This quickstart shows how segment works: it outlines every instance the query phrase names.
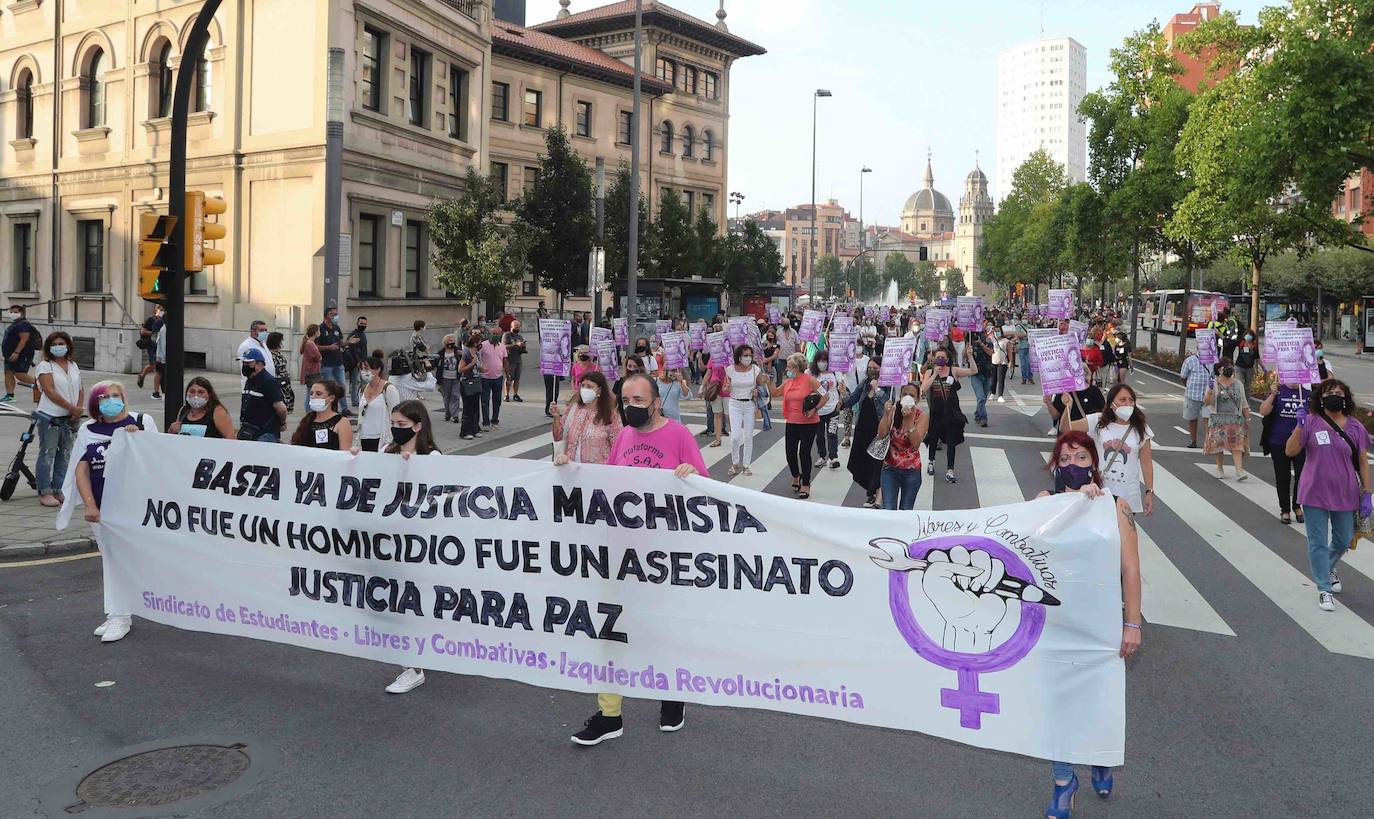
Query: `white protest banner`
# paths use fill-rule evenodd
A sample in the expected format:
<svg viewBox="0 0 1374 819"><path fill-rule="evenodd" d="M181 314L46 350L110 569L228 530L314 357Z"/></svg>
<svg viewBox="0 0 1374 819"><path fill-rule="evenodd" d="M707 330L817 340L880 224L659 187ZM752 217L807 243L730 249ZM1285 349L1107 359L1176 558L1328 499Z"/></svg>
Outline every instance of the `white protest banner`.
<svg viewBox="0 0 1374 819"><path fill-rule="evenodd" d="M684 369L688 367L688 335L685 331L663 332L662 343L664 354L664 369Z"/></svg>
<svg viewBox="0 0 1374 819"><path fill-rule="evenodd" d="M925 315L924 335L927 341L940 341L948 336L952 318L950 313L947 309L931 307L926 310Z"/></svg>
<svg viewBox="0 0 1374 819"><path fill-rule="evenodd" d="M854 366L854 361L857 344L857 334L854 330L850 329L845 331L834 330L829 337L829 367L832 372L843 374L850 372Z"/></svg>
<svg viewBox="0 0 1374 819"><path fill-rule="evenodd" d="M706 339L709 352L709 367L727 367L733 362L732 353L728 346L727 331L707 333Z"/></svg>
<svg viewBox="0 0 1374 819"><path fill-rule="evenodd" d="M1287 384L1319 384L1321 379L1317 356L1311 328L1284 327L1271 329L1268 334L1273 337L1275 365L1280 383Z"/></svg>
<svg viewBox="0 0 1374 819"><path fill-rule="evenodd" d="M598 359L599 369L609 382L614 383L619 379L619 361L618 348L613 339L603 339L590 346Z"/></svg>
<svg viewBox="0 0 1374 819"><path fill-rule="evenodd" d="M1215 329L1198 328L1195 332L1195 338L1199 363L1208 367L1214 366L1218 361L1217 339Z"/></svg>
<svg viewBox="0 0 1374 819"><path fill-rule="evenodd" d="M967 331L977 331L981 330L983 318L983 301L981 297L972 297L962 296L956 298L956 322L958 327Z"/></svg>
<svg viewBox="0 0 1374 819"><path fill-rule="evenodd" d="M623 348L629 346L628 318L612 318L612 328L616 345Z"/></svg>
<svg viewBox="0 0 1374 819"><path fill-rule="evenodd" d="M1111 500L1070 493L1011 506L940 512L887 512L802 503L698 476L683 480L664 470L439 455L409 458L120 431L108 451L101 540L108 608L180 628L277 642L400 665L505 679L549 688L772 710L917 731L987 748L1076 763L1112 766L1123 763L1125 697L1117 517ZM226 663L240 648L228 640L216 648Z"/></svg>
<svg viewBox="0 0 1374 819"><path fill-rule="evenodd" d="M907 382L918 339L907 337L899 337L886 339L880 365L879 386L899 386Z"/></svg>
<svg viewBox="0 0 1374 819"><path fill-rule="evenodd" d="M701 350L705 349L708 326L703 322L695 322L689 325L689 349L694 350Z"/></svg>
<svg viewBox="0 0 1374 819"><path fill-rule="evenodd" d="M817 342L827 314L822 311L808 309L804 311L798 335L799 340L810 342Z"/></svg>
<svg viewBox="0 0 1374 819"><path fill-rule="evenodd" d="M1080 349L1073 334L1056 335L1029 335L1032 356L1036 364L1043 395L1052 396L1067 393L1074 393L1087 388L1086 370Z"/></svg>
<svg viewBox="0 0 1374 819"><path fill-rule="evenodd" d="M1062 319L1070 319L1073 314L1073 291L1069 289L1050 289L1048 293L1047 315L1051 318Z"/></svg>
<svg viewBox="0 0 1374 819"><path fill-rule="evenodd" d="M569 376L571 364L571 324L570 320L552 319L539 319L540 348L540 371L542 375Z"/></svg>
<svg viewBox="0 0 1374 819"><path fill-rule="evenodd" d="M1027 328L1026 332L1029 343L1029 358L1032 373L1039 373L1039 363L1036 350L1033 339L1037 337L1056 336L1058 332L1057 328Z"/></svg>

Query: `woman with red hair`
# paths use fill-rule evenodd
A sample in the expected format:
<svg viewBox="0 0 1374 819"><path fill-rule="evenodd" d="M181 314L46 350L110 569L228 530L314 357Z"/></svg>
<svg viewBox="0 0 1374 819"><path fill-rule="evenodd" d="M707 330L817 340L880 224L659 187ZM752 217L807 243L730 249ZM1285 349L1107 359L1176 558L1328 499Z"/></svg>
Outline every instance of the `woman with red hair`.
<svg viewBox="0 0 1374 819"><path fill-rule="evenodd" d="M1062 433L1056 440L1050 461L1050 467L1055 483L1054 490L1040 493L1040 497L1077 491L1093 499L1104 494L1097 450L1091 437L1085 432L1075 430ZM1141 586L1137 531L1128 506L1118 498L1116 504L1121 547L1121 581L1124 606L1124 617L1119 655L1124 658L1134 655L1141 645ZM1046 811L1047 819L1065 819L1069 817L1078 782L1071 763L1051 762L1055 785L1051 801ZM1110 796L1113 784L1112 771L1108 767L1092 766L1091 775L1093 789L1102 799Z"/></svg>

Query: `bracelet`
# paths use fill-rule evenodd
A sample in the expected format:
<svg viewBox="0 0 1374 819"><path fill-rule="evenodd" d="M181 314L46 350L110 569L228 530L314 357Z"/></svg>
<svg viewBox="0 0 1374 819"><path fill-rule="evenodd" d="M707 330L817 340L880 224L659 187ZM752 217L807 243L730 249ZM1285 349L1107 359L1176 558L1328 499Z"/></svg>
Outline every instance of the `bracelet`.
<svg viewBox="0 0 1374 819"><path fill-rule="evenodd" d="M1141 630L1141 625L1137 623L1123 623L1124 628L1129 628L1137 630Z"/></svg>
<svg viewBox="0 0 1374 819"><path fill-rule="evenodd" d="M1153 494L1153 489L1148 487L1145 491L1146 494Z"/></svg>

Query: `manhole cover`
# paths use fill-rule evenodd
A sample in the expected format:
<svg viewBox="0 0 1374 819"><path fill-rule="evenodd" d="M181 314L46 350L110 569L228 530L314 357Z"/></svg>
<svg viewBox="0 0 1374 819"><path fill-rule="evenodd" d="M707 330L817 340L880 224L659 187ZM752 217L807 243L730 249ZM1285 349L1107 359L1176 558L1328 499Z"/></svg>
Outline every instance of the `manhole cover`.
<svg viewBox="0 0 1374 819"><path fill-rule="evenodd" d="M203 744L184 745L150 750L122 758L105 765L88 775L77 785L76 794L80 801L66 808L66 812L76 814L95 807L110 808L155 807L195 798L225 787L239 780L250 768L252 761L245 751L246 745L240 743L227 746Z"/></svg>

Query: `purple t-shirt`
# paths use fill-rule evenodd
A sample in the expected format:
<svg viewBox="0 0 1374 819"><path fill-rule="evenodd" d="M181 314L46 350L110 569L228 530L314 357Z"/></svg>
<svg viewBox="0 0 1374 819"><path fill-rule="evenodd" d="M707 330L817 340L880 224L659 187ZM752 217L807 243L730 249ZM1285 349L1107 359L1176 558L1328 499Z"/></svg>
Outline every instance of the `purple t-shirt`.
<svg viewBox="0 0 1374 819"><path fill-rule="evenodd" d="M108 440L102 440L88 445L85 451L81 455L80 460L88 464L92 493L98 506L102 501L103 495L105 461L104 452L112 442ZM141 413L136 416L132 415L116 423L92 422L86 428L92 433L104 436L112 436L117 430L132 425L144 428L143 417Z"/></svg>
<svg viewBox="0 0 1374 819"><path fill-rule="evenodd" d="M1360 477L1355 471L1351 451L1342 438L1321 416L1313 414L1306 417L1302 431L1302 443L1306 457L1298 492L1298 503L1330 511L1355 511L1360 505ZM1343 429L1359 451L1368 450L1369 436L1363 426L1354 419L1347 417Z"/></svg>

